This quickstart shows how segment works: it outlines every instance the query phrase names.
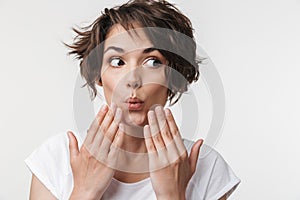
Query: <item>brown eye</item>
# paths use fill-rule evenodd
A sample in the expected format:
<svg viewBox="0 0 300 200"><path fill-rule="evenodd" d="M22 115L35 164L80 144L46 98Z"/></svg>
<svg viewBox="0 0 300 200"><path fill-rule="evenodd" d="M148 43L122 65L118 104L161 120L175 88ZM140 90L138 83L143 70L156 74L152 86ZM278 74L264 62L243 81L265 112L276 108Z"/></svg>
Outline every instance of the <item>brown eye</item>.
<svg viewBox="0 0 300 200"><path fill-rule="evenodd" d="M125 63L122 59L118 58L111 58L109 62L111 66L115 67L119 67L125 64Z"/></svg>

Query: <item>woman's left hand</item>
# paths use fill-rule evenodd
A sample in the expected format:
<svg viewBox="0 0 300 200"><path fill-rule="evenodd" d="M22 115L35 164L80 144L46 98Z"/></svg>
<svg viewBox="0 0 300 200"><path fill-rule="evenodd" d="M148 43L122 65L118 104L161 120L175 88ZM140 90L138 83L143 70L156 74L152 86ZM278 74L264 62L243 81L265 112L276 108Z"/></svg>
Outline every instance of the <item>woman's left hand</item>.
<svg viewBox="0 0 300 200"><path fill-rule="evenodd" d="M159 106L153 111L148 111L148 119L149 125L144 126L145 141L149 156L149 165L151 182L157 198L158 200L163 199L181 200L185 198L185 191L190 180L196 169L197 162L200 148L204 140L198 140L193 146L189 157L181 137L177 126L170 110L169 109L163 110L163 107Z"/></svg>

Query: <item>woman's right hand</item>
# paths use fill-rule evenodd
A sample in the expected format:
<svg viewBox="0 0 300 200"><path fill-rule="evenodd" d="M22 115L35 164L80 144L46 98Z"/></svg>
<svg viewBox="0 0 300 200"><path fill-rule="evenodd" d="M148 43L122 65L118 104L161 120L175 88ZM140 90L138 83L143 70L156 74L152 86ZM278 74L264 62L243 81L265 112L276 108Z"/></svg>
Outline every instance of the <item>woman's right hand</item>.
<svg viewBox="0 0 300 200"><path fill-rule="evenodd" d="M91 125L89 129L85 140L79 151L77 140L73 133L69 131L68 134L69 140L70 160L74 181L74 187L69 200L82 199L100 200L110 183L115 172L114 167L117 163L118 153L118 148L120 148L123 141L123 131L122 124L120 124L122 112L120 108L117 108L113 102L109 110L107 105L102 106L96 118Z"/></svg>

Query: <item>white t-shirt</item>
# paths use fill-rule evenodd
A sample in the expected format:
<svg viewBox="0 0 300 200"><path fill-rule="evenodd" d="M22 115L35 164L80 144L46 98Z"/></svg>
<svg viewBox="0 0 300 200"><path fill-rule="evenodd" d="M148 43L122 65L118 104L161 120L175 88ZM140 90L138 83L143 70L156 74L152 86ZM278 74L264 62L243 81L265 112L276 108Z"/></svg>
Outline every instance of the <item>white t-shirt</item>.
<svg viewBox="0 0 300 200"><path fill-rule="evenodd" d="M66 133L61 133L50 138L32 153L25 161L31 171L50 191L58 200L67 200L72 192L73 186L73 178L70 163L68 138ZM186 192L186 200L217 200L227 193L227 197L232 193L240 182L240 179L234 174L232 170L219 153L203 143L201 148L196 170L188 185ZM114 179L113 180L104 194L102 200L154 200L156 199L154 191L152 187L150 177L135 183L124 183ZM189 153L194 142L184 139L184 143ZM82 145L82 141L78 139L79 147Z"/></svg>

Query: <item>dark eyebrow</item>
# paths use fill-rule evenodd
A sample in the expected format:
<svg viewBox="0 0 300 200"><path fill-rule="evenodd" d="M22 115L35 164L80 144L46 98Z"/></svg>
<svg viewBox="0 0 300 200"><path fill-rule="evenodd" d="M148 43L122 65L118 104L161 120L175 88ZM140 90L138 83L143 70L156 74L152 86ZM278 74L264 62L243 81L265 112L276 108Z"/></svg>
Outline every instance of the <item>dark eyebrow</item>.
<svg viewBox="0 0 300 200"><path fill-rule="evenodd" d="M125 52L124 49L123 49L119 47L113 46L111 46L107 48L104 52L105 53L110 50L112 50L116 51L120 53L124 53ZM143 54L146 54L157 50L159 49L152 47L148 47L150 48L147 48L143 50Z"/></svg>
<svg viewBox="0 0 300 200"><path fill-rule="evenodd" d="M158 49L153 47L148 47L150 48L147 48L143 50L143 54L146 54L154 51L158 51Z"/></svg>
<svg viewBox="0 0 300 200"><path fill-rule="evenodd" d="M124 50L121 48L113 46L111 46L107 48L104 52L105 53L109 50L113 50L119 52L120 53L124 53Z"/></svg>

